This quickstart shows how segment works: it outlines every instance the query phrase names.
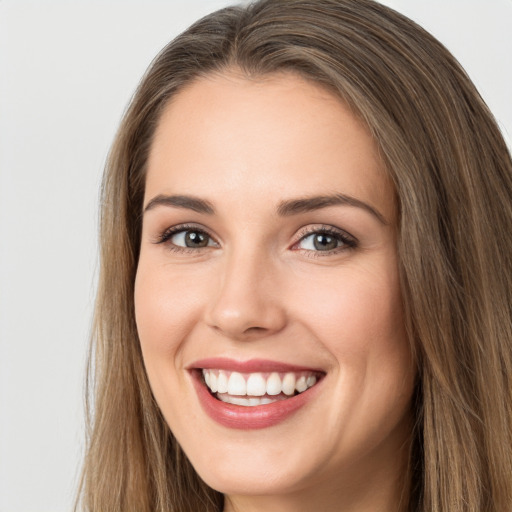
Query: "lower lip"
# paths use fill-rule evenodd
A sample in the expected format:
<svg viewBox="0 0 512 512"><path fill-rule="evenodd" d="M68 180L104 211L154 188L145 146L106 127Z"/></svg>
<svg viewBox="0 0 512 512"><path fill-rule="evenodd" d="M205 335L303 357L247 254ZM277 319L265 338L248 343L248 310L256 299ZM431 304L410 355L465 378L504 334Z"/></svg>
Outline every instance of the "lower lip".
<svg viewBox="0 0 512 512"><path fill-rule="evenodd" d="M192 374L194 385L201 405L208 416L218 423L229 428L246 430L267 428L278 424L285 420L307 404L317 393L317 389L321 381L311 388L293 397L268 404L257 406L240 406L223 402L214 397L202 381L199 372L193 370Z"/></svg>

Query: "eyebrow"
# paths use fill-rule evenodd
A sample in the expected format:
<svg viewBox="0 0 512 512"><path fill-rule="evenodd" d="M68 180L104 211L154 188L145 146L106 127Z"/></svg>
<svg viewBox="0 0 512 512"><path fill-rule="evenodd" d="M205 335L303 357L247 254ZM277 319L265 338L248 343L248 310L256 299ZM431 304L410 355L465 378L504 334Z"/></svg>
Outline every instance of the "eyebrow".
<svg viewBox="0 0 512 512"><path fill-rule="evenodd" d="M314 211L333 206L348 206L360 208L373 215L381 224L388 225L388 223L384 216L375 208L368 204L354 197L342 194L331 195L313 196L283 201L278 205L277 212L279 216L286 217ZM192 196L184 195L157 195L147 203L144 209L144 213L158 206L162 206L188 209L202 214L211 215L215 215L215 210L212 204L206 200Z"/></svg>
<svg viewBox="0 0 512 512"><path fill-rule="evenodd" d="M388 225L388 223L384 216L374 207L354 197L342 194L333 194L335 195L314 196L284 201L279 204L277 211L280 216L290 216L317 210L332 206L348 206L360 208L366 211L375 217L381 224Z"/></svg>
<svg viewBox="0 0 512 512"><path fill-rule="evenodd" d="M205 200L191 196L183 195L158 195L150 200L144 209L144 213L158 206L176 207L177 208L189 209L202 214L213 215L215 211L212 204Z"/></svg>

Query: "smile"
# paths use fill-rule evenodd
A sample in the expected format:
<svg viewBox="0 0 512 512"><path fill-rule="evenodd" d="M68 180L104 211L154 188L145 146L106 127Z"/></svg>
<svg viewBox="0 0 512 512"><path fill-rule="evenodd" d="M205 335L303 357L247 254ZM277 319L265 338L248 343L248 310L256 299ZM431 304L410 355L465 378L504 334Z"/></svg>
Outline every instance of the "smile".
<svg viewBox="0 0 512 512"><path fill-rule="evenodd" d="M195 362L189 369L200 405L209 417L224 427L239 429L257 429L270 427L282 422L304 407L317 395L326 374L321 370L262 360L253 360L242 362L224 358L213 358Z"/></svg>
<svg viewBox="0 0 512 512"><path fill-rule="evenodd" d="M317 375L313 371L291 372L281 373L277 372L265 373L260 372L246 373L216 369L203 369L202 373L205 384L216 398L224 402L241 406L251 407L270 404L278 401L287 399L303 392L315 385L317 381Z"/></svg>

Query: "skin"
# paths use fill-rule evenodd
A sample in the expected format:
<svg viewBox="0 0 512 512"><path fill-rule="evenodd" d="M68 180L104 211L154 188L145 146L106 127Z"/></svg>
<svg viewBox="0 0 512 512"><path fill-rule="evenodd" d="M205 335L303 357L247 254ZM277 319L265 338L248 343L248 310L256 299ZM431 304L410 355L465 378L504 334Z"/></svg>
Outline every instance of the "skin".
<svg viewBox="0 0 512 512"><path fill-rule="evenodd" d="M210 202L216 213L207 214L180 207L157 205L144 212L141 248L135 288L136 318L145 365L152 390L167 422L200 476L213 488L226 494L225 511L398 511L404 480L411 420L410 405L415 373L403 323L396 254L396 209L393 189L368 130L336 96L290 73L250 79L236 71L199 79L176 95L161 117L150 152L144 205L159 195L190 195ZM196 360L208 357L227 357L242 361L261 358L321 369L326 373L315 399L278 425L256 430L238 430L219 425L202 411L187 368ZM378 211L352 205L338 205L282 216L276 210L284 200L336 194L351 196ZM210 235L209 245L202 248L175 247L184 239L177 236L158 244L167 228L183 224L201 229ZM313 246L311 233L327 226L346 231L358 242L354 248L339 242L336 249L322 252Z"/></svg>

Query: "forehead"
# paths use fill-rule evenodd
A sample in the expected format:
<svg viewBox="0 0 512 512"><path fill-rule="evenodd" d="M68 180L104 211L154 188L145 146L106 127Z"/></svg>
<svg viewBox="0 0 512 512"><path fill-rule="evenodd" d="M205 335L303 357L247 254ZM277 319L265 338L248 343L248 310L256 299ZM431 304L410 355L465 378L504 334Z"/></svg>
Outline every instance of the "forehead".
<svg viewBox="0 0 512 512"><path fill-rule="evenodd" d="M320 86L290 73L282 73L254 79L233 72L198 79L174 96L164 110L157 126L150 153L146 186L146 198L161 193L184 193L207 196L241 194L278 201L285 195L296 196L319 194L346 193L368 201L390 216L394 210L394 193L378 153L378 148L367 128L338 97Z"/></svg>

